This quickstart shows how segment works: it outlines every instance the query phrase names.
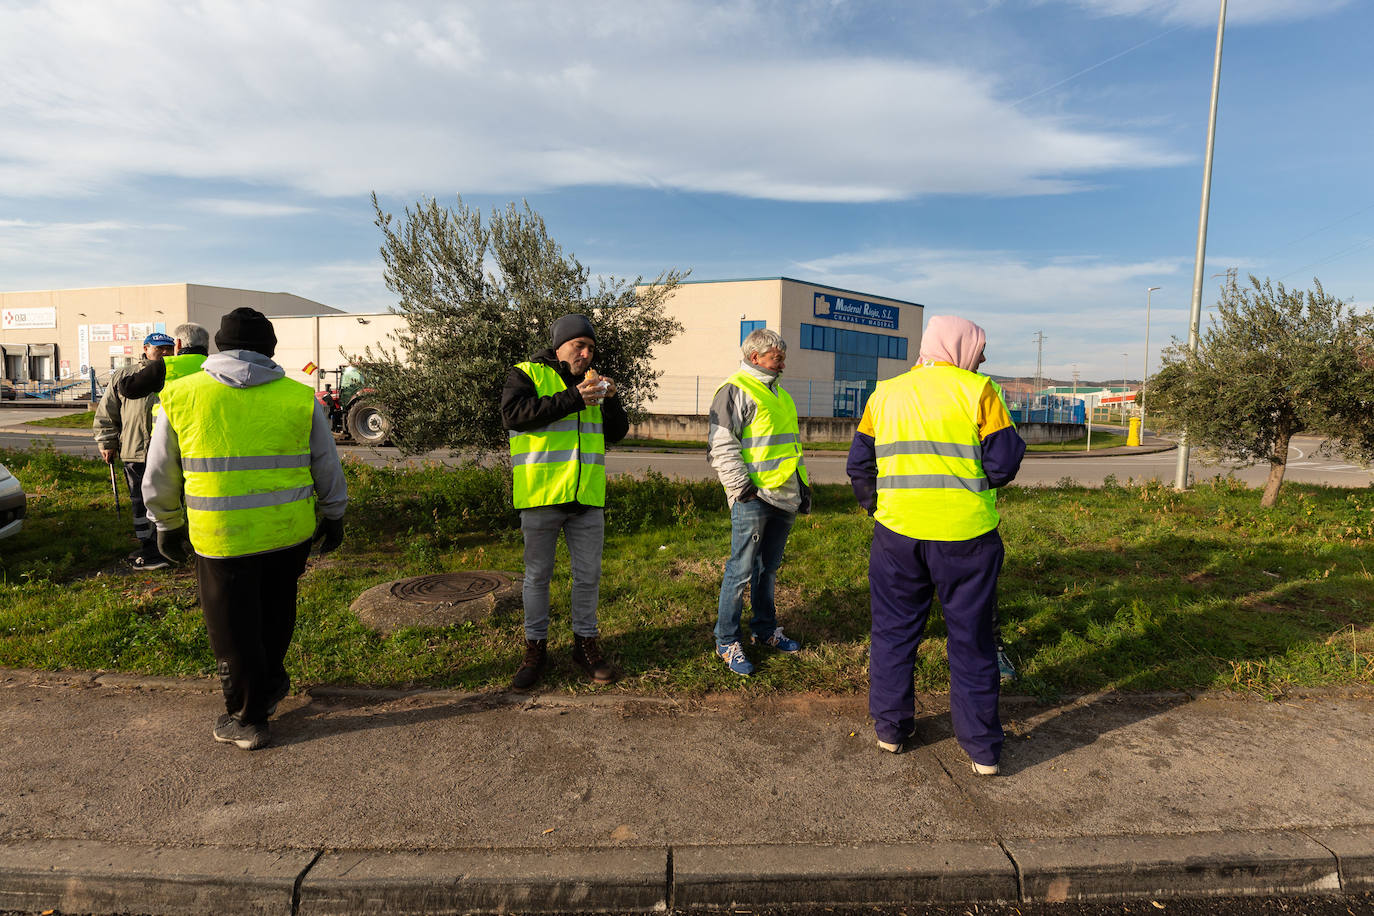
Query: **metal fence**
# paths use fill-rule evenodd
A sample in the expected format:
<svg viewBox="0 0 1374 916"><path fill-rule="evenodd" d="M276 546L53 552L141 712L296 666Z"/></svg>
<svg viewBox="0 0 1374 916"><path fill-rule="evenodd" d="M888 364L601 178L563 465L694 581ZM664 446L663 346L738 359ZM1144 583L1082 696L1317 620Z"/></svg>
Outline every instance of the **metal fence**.
<svg viewBox="0 0 1374 916"><path fill-rule="evenodd" d="M1086 423L1086 412L1083 400L1070 397L1006 393L1005 397L1014 422L1019 424L1028 422L1082 424Z"/></svg>
<svg viewBox="0 0 1374 916"><path fill-rule="evenodd" d="M92 369L88 376L79 378L18 381L10 382L14 389L17 400L38 400L56 403L66 403L80 401L94 403L103 393L112 372L108 372L103 376L97 376Z"/></svg>
<svg viewBox="0 0 1374 916"><path fill-rule="evenodd" d="M847 380L795 378L783 375L782 386L792 397L800 417L859 417L876 383L872 380ZM727 376L679 376L665 375L659 379L654 399L647 407L650 413L705 416L708 412L715 393Z"/></svg>

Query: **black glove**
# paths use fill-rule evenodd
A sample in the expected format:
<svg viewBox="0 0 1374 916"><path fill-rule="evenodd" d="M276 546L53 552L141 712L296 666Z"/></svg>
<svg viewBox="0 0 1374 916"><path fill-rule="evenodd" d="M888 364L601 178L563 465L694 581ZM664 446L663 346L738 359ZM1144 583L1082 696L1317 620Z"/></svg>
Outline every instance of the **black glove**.
<svg viewBox="0 0 1374 916"><path fill-rule="evenodd" d="M187 526L184 524L178 527L167 530L157 530L156 539L158 551L169 560L177 564L185 564L192 558L194 551L190 541Z"/></svg>
<svg viewBox="0 0 1374 916"><path fill-rule="evenodd" d="M812 507L812 493L810 487L806 484L799 481L800 487L800 503L798 512L803 515L810 514Z"/></svg>
<svg viewBox="0 0 1374 916"><path fill-rule="evenodd" d="M736 497L736 502L749 502L757 499L758 490L757 486L751 481Z"/></svg>
<svg viewBox="0 0 1374 916"><path fill-rule="evenodd" d="M344 535L344 521L342 517L337 519L322 518L311 541L318 542L319 553L323 555L338 549L342 543Z"/></svg>

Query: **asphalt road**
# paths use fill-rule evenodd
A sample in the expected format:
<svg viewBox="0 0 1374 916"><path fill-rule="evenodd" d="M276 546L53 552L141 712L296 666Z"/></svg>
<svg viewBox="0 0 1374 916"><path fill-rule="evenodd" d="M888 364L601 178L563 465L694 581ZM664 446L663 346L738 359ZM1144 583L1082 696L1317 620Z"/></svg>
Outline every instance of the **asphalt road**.
<svg viewBox="0 0 1374 916"><path fill-rule="evenodd" d="M1110 474L1119 482L1156 480L1173 483L1178 453L1169 451L1150 454L1107 457L1026 457L1015 484L1025 486L1050 485L1066 480L1085 486L1100 486ZM1334 457L1318 454L1319 438L1298 437L1291 446L1285 481L1348 487L1366 487L1374 483L1374 470ZM606 459L609 474L641 474L651 469L668 476L692 479L715 479L714 473L706 463L704 449L685 452L612 449ZM0 408L0 448L23 449L46 443L64 453L96 457L92 438L78 430L62 431L60 435L39 435L11 428L13 424L68 411L33 409ZM463 458L444 451L406 460L396 448L373 448L343 445L339 452L376 466L423 461L459 462ZM1235 464L1207 465L1193 452L1190 468L1193 482L1231 473L1251 486L1262 486L1268 475L1267 465L1244 468ZM844 452L808 452L806 461L813 482L847 484Z"/></svg>

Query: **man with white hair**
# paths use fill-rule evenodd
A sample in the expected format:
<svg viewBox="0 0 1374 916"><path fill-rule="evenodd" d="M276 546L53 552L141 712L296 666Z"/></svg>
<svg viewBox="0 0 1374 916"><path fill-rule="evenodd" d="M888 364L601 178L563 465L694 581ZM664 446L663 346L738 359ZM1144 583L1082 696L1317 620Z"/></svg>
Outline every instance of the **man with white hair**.
<svg viewBox="0 0 1374 916"><path fill-rule="evenodd" d="M739 369L718 388L712 403L709 420L709 459L725 490L731 514L731 546L721 587L715 631L716 654L735 674L750 676L755 668L743 651L741 627L744 590L749 587L752 607L751 641L787 654L800 651L800 642L786 635L777 620L774 596L776 579L787 539L797 514L810 512L810 491L800 443L797 412L791 397L778 381L785 367L786 343L779 333L762 327L750 333L741 344L743 359Z"/></svg>
<svg viewBox="0 0 1374 916"><path fill-rule="evenodd" d="M121 377L117 383L119 394L126 398L141 398L161 391L167 382L200 370L203 363L208 355L209 331L201 325L189 322L180 325L172 330L174 354L151 362L136 371Z"/></svg>

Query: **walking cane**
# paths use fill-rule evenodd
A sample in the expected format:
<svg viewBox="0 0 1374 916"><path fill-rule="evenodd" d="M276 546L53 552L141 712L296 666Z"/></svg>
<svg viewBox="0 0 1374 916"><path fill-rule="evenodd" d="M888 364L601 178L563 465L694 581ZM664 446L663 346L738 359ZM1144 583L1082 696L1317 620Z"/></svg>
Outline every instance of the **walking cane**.
<svg viewBox="0 0 1374 916"><path fill-rule="evenodd" d="M113 464L113 460L109 461L110 481L115 502L115 506L117 515L122 514L120 506L119 493L115 469Z"/></svg>

